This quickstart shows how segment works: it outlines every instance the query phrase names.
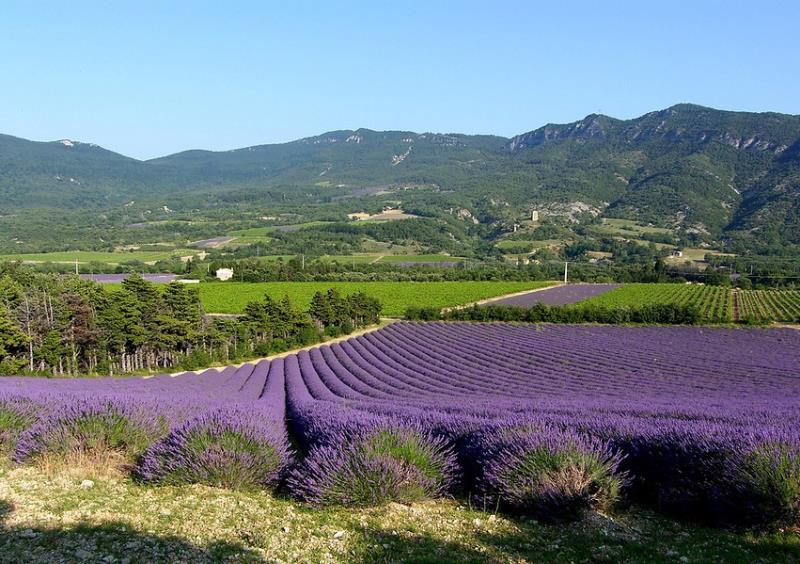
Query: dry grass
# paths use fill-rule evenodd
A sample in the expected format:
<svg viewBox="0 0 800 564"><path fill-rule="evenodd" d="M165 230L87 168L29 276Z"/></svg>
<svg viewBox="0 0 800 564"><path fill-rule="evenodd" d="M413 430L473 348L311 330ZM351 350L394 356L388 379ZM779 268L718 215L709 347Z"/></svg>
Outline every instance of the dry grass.
<svg viewBox="0 0 800 564"><path fill-rule="evenodd" d="M118 450L106 449L87 451L81 449L73 451L66 455L46 453L38 456L34 465L46 476L51 478L57 476L67 478L75 478L89 476L95 477L120 479L130 474L131 466L130 458Z"/></svg>
<svg viewBox="0 0 800 564"><path fill-rule="evenodd" d="M491 562L790 562L800 555L800 538L795 532L762 536L725 533L682 524L636 509L611 517L594 513L576 524L550 525L473 510L454 500L408 504L389 504L379 508L312 510L296 502L262 492L237 492L203 486L140 486L121 476L98 477L97 460L85 468L72 459L74 465L52 475L45 471L59 468L55 464L45 469L0 463L0 562L245 562L456 562L460 564ZM94 480L90 488L80 485L86 478Z"/></svg>

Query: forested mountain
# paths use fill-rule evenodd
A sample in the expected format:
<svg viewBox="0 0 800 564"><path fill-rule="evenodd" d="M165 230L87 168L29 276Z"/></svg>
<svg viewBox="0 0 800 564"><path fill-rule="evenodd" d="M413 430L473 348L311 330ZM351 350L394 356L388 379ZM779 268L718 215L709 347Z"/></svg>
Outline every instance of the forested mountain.
<svg viewBox="0 0 800 564"><path fill-rule="evenodd" d="M509 139L503 137L365 130L336 131L283 144L264 145L223 152L189 151L147 161L137 161L90 144L67 141L40 143L0 135L0 207L4 211L22 208L56 206L106 209L134 199L177 205L197 206L201 198L223 198L226 202L286 200L287 195L312 195L322 202L345 193L360 195L388 187L426 187L439 193L438 202L470 206L479 213L481 205L504 206L520 213L553 205L573 205L605 216L628 218L720 237L745 233L766 242L800 243L800 116L721 111L684 103L627 121L596 114L570 124L550 124Z"/></svg>

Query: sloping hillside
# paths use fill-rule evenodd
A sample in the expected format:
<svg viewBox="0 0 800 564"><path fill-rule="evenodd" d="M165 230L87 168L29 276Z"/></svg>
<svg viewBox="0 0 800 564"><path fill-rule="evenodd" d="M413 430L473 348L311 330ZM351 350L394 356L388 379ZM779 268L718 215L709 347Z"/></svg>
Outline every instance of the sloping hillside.
<svg viewBox="0 0 800 564"><path fill-rule="evenodd" d="M320 200L338 190L367 190L383 186L423 185L453 196L439 201L480 206L487 201L519 212L556 203L581 202L607 217L628 218L718 237L728 233L749 233L764 241L800 242L800 116L721 111L685 103L625 121L597 114L569 124L550 124L512 138L394 131L378 132L365 129L336 131L283 144L263 145L223 152L189 151L147 161L137 161L90 144L64 140L44 144L0 135L0 194L5 209L60 206L105 208L136 199L170 198L171 205L180 205L180 198L198 194L215 195L230 203L249 200L256 193L263 203L290 194L316 193Z"/></svg>

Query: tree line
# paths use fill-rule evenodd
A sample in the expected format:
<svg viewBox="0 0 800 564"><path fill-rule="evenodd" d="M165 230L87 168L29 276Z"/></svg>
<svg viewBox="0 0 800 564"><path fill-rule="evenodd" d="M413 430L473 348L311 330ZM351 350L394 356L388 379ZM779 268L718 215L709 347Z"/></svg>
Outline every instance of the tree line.
<svg viewBox="0 0 800 564"><path fill-rule="evenodd" d="M498 305L488 305L443 311L439 308L423 307L408 307L403 318L410 320L437 321L464 321L487 322L492 321L534 323L567 323L634 324L697 325L703 321L702 311L695 305L671 304L644 304L633 306L567 305L549 305L537 303L530 307Z"/></svg>
<svg viewBox="0 0 800 564"><path fill-rule="evenodd" d="M43 275L25 268L9 265L0 267L0 374L81 375L113 375L170 368L195 369L215 363L242 360L319 342L324 336L339 335L378 321L381 309L380 301L361 293L341 296L334 289L315 295L309 311L299 310L287 297L277 300L267 295L260 301L248 304L242 316L205 316L196 286L174 283L160 287L134 275L126 279L119 289L110 289L74 276Z"/></svg>

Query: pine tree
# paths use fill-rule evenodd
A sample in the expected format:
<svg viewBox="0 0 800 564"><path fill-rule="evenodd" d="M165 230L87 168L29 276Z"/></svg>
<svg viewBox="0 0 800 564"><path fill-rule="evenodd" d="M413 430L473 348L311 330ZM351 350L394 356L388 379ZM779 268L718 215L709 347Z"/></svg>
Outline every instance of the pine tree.
<svg viewBox="0 0 800 564"><path fill-rule="evenodd" d="M25 334L8 314L4 306L0 306L0 360L4 360L7 358L24 351L28 340Z"/></svg>

